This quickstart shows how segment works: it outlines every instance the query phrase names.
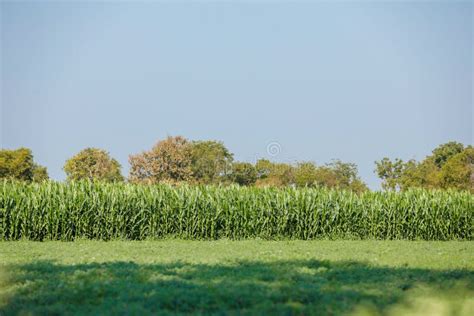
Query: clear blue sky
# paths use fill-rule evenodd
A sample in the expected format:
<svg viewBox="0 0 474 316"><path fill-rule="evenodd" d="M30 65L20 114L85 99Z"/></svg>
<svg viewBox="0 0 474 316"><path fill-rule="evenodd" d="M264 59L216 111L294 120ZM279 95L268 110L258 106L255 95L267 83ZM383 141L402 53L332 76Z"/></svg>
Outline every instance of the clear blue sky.
<svg viewBox="0 0 474 316"><path fill-rule="evenodd" d="M154 2L71 2L1 2L1 139L3 148L30 147L39 163L47 166L51 176L56 179L65 179L62 167L67 158L88 146L104 148L120 161L126 175L128 171L128 155L150 148L156 141L170 135L182 135L192 139L214 139L223 141L239 160L255 161L259 156L279 161L312 160L321 165L335 158L356 163L364 180L374 189L379 183L373 171L375 161L385 156L422 159L438 144L452 140L473 144L473 5L472 1L380 2L282 2L260 1L240 3L202 1L190 3ZM276 141L282 149L277 156L269 156L266 146Z"/></svg>

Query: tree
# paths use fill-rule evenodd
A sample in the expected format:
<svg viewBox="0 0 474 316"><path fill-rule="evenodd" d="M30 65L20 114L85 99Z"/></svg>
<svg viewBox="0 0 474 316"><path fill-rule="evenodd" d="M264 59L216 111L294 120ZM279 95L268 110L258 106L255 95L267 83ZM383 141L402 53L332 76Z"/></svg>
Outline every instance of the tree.
<svg viewBox="0 0 474 316"><path fill-rule="evenodd" d="M188 181L192 180L192 156L191 158L192 147L189 141L183 137L179 136L173 137L169 136L164 140L160 141L149 151L145 151L140 154L129 156L129 162L131 166L129 180L136 183L144 183L175 182Z"/></svg>
<svg viewBox="0 0 474 316"><path fill-rule="evenodd" d="M256 167L257 175L257 179L256 186L286 186L294 184L294 168L292 165L284 163L274 163L269 161L265 159L257 160Z"/></svg>
<svg viewBox="0 0 474 316"><path fill-rule="evenodd" d="M326 164L334 173L336 177L338 187L346 189L350 187L351 183L358 178L357 164L351 163L346 163L339 160L333 160L330 164Z"/></svg>
<svg viewBox="0 0 474 316"><path fill-rule="evenodd" d="M460 143L452 141L447 143L446 143L439 146L432 151L432 158L435 164L438 168L440 168L446 163L449 158L457 154L461 153L464 149L464 145Z"/></svg>
<svg viewBox="0 0 474 316"><path fill-rule="evenodd" d="M312 162L300 162L295 165L280 163L273 163L264 159L262 159L256 162L257 178L257 186L283 186L294 185L298 187L315 187L320 186L350 190L358 193L368 190L366 184L362 182L358 176L357 166L352 163L345 163L339 160L336 160L324 166L318 166Z"/></svg>
<svg viewBox="0 0 474 316"><path fill-rule="evenodd" d="M432 155L426 157L420 162L413 160L404 162L400 159L395 159L394 163L390 159L385 158L381 161L376 163L376 172L383 181L382 185L384 189L395 189L404 190L415 187L429 189L446 189L451 188L461 190L472 190L473 183L474 179L472 145L465 148L463 144L455 142L449 142L439 146L432 151Z"/></svg>
<svg viewBox="0 0 474 316"><path fill-rule="evenodd" d="M311 162L298 163L295 169L294 176L295 174L295 184L300 187L303 186L324 186L324 187L350 190L359 193L368 190L366 184L362 182L358 176L357 166L352 163L346 163L339 160L334 160L333 162L319 167Z"/></svg>
<svg viewBox="0 0 474 316"><path fill-rule="evenodd" d="M316 181L315 185L330 188L338 188L339 184L337 176L335 172L330 167L326 165L327 166L321 166L317 168L315 178L316 176Z"/></svg>
<svg viewBox="0 0 474 316"><path fill-rule="evenodd" d="M231 181L237 183L240 185L254 185L257 179L257 173L256 169L251 163L245 162L234 162L232 165L232 171L230 175Z"/></svg>
<svg viewBox="0 0 474 316"><path fill-rule="evenodd" d="M400 188L400 179L402 176L404 168L404 162L400 159L397 158L392 162L389 158L385 157L380 161L375 161L376 167L375 171L382 180L382 188L389 190L395 190Z"/></svg>
<svg viewBox="0 0 474 316"><path fill-rule="evenodd" d="M81 150L78 154L67 160L63 168L67 175L67 180L78 180L82 179L97 180L101 180L111 182L123 181L123 177L120 172L121 167L117 160L110 157L109 153L101 149L95 148L88 148Z"/></svg>
<svg viewBox="0 0 474 316"><path fill-rule="evenodd" d="M421 162L418 162L414 160L410 160L406 162L403 166L402 175L399 180L399 185L401 190L405 190L411 187L415 187L429 189L434 189L439 187L439 169L435 163L434 160L429 157Z"/></svg>
<svg viewBox="0 0 474 316"><path fill-rule="evenodd" d="M460 190L466 190L470 191L474 193L474 149L472 146L468 146L464 151L455 155L450 157L446 162L441 169L440 174L440 180L442 188L454 188Z"/></svg>
<svg viewBox="0 0 474 316"><path fill-rule="evenodd" d="M389 158L385 158L381 161L376 163L376 171L381 179L383 180L382 186L384 189L397 190L404 190L413 187L432 189L439 186L439 179L438 172L439 170L432 158L428 158L421 162L418 162L412 159L405 162L397 158L393 163Z"/></svg>
<svg viewBox="0 0 474 316"><path fill-rule="evenodd" d="M8 150L2 149L0 152L0 177L13 179L24 180L28 181L32 180L33 174L33 156L31 150L26 148L20 148L16 150Z"/></svg>
<svg viewBox="0 0 474 316"><path fill-rule="evenodd" d="M10 150L4 149L0 150L0 178L7 179L13 179L27 181L40 181L48 179L47 169L46 168L35 163L33 157L32 151L27 148L21 148L14 150Z"/></svg>
<svg viewBox="0 0 474 316"><path fill-rule="evenodd" d="M315 186L318 182L318 167L312 162L299 162L294 169L294 177L295 185L298 187Z"/></svg>
<svg viewBox="0 0 474 316"><path fill-rule="evenodd" d="M32 177L32 181L35 182L42 182L48 180L49 178L46 167L34 163L33 168Z"/></svg>
<svg viewBox="0 0 474 316"><path fill-rule="evenodd" d="M336 179L336 183L337 188L349 190L359 193L369 190L368 189L367 185L359 178L358 173L358 169L356 164L352 163L343 162L339 160L335 160L326 165L334 172Z"/></svg>
<svg viewBox="0 0 474 316"><path fill-rule="evenodd" d="M226 148L222 142L212 141L195 141L191 143L191 166L193 177L197 182L209 184L221 182L229 172L231 168L233 159L233 154Z"/></svg>
<svg viewBox="0 0 474 316"><path fill-rule="evenodd" d="M356 193L362 193L368 191L369 191L369 189L367 185L361 179L357 178L352 181L349 187L349 190Z"/></svg>
<svg viewBox="0 0 474 316"><path fill-rule="evenodd" d="M263 179L267 178L270 174L273 168L273 163L270 161L266 159L260 159L256 162L255 166L257 174L257 178L259 179Z"/></svg>

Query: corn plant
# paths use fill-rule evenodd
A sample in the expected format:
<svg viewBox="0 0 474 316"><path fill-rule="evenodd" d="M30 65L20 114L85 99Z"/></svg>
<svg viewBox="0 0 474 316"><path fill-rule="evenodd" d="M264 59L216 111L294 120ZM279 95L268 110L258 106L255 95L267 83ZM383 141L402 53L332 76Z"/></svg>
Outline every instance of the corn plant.
<svg viewBox="0 0 474 316"><path fill-rule="evenodd" d="M71 240L82 238L105 240L116 239L134 239L176 237L188 239L216 239L220 238L239 239L247 238L288 239L346 238L371 239L472 240L474 219L474 195L467 192L412 190L404 192L368 192L358 195L350 192L324 189L260 188L231 186L227 187L203 186L136 185L123 183L77 182L60 183L56 182L30 183L3 181L0 185L0 240Z"/></svg>

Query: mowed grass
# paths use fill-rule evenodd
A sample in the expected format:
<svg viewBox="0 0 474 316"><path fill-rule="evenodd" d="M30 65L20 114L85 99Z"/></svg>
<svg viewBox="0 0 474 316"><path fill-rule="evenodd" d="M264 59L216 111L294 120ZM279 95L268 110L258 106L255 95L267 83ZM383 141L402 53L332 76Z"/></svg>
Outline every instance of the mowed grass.
<svg viewBox="0 0 474 316"><path fill-rule="evenodd" d="M0 315L57 315L62 314L127 315L167 314L264 315L379 315L474 315L474 243L469 241L459 242L395 241L268 241L256 240L234 241L225 240L209 241L164 240L160 241L112 241L108 242L80 240L75 242L0 242Z"/></svg>

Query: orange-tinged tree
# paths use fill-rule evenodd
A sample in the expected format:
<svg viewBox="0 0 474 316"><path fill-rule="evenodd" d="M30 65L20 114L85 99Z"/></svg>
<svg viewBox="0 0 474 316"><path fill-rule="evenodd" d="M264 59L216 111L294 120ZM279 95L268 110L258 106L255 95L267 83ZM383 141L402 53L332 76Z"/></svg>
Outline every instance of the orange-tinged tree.
<svg viewBox="0 0 474 316"><path fill-rule="evenodd" d="M192 174L191 143L185 138L181 136L174 137L170 136L163 140L158 142L151 150L143 152L139 154L129 156L130 169L129 180L135 183L140 183L179 182L192 180Z"/></svg>

